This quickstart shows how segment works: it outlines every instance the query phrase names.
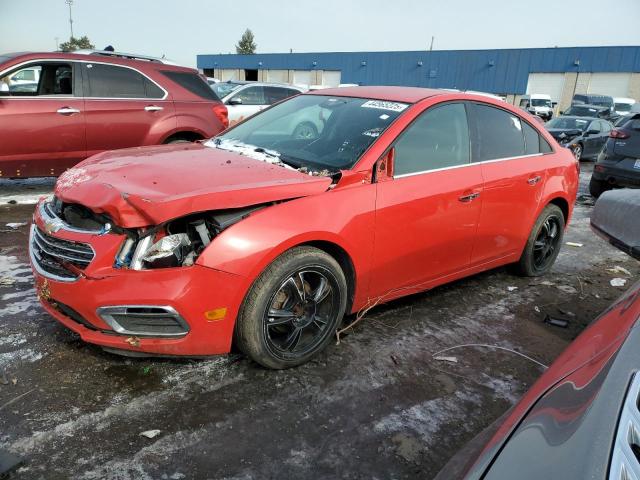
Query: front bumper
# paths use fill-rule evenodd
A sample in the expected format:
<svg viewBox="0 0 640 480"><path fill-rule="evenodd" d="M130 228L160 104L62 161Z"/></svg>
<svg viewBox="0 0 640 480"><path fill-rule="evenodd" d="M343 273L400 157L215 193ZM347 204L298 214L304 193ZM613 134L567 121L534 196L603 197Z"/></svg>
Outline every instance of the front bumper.
<svg viewBox="0 0 640 480"><path fill-rule="evenodd" d="M68 328L79 334L84 341L110 349L131 351L140 354L198 356L229 353L231 346L234 324L247 284L245 277L212 269L199 265L187 267L137 271L113 268L113 264L116 253L123 240L123 236L110 233L99 234L71 231L63 229L48 234L58 239L89 244L96 253L94 260L74 279L61 279L49 274L39 267L33 251L32 237L29 242L32 266L39 299L47 312ZM158 307L169 307L177 312L187 325L185 334L169 336L149 335L133 335L116 331L112 324L99 315L99 310L105 307L123 305ZM34 219L34 227L48 232L47 227L37 210Z"/></svg>

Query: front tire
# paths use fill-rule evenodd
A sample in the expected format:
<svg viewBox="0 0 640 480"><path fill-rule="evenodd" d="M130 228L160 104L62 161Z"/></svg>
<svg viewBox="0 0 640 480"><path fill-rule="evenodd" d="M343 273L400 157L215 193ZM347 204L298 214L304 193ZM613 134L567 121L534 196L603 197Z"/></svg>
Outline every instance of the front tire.
<svg viewBox="0 0 640 480"><path fill-rule="evenodd" d="M291 249L272 262L256 280L246 296L238 316L235 331L235 341L240 350L262 366L274 369L282 369L302 365L327 347L345 312L347 301L347 284L344 274L337 261L325 252L316 248L304 246Z"/></svg>
<svg viewBox="0 0 640 480"><path fill-rule="evenodd" d="M559 253L563 238L565 225L564 215L561 209L555 205L551 204L546 206L536 221L528 239L521 257L517 265L520 275L532 277L544 275L551 269Z"/></svg>
<svg viewBox="0 0 640 480"><path fill-rule="evenodd" d="M582 144L578 144L574 147L573 151L574 157L579 161L583 158L584 148Z"/></svg>

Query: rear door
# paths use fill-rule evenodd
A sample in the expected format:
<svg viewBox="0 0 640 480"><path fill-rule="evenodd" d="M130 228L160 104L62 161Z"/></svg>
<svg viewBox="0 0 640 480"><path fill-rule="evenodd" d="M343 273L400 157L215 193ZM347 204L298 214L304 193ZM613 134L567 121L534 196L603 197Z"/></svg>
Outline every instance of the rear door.
<svg viewBox="0 0 640 480"><path fill-rule="evenodd" d="M125 66L92 62L81 63L86 100L85 104L87 136L87 152L91 155L102 151L160 143L165 135L175 127L175 115L173 102L169 99L166 91L136 69Z"/></svg>
<svg viewBox="0 0 640 480"><path fill-rule="evenodd" d="M81 91L82 87L77 66L74 62L41 60L29 63L0 74L0 100L0 177L57 176L86 157L85 123L84 102ZM11 84L9 79L16 76L34 81Z"/></svg>
<svg viewBox="0 0 640 480"><path fill-rule="evenodd" d="M587 129L587 135L585 135L584 146L584 155L588 156L592 156L597 154L601 148L602 142L602 132L601 121L597 120L592 120Z"/></svg>
<svg viewBox="0 0 640 480"><path fill-rule="evenodd" d="M474 103L473 108L473 134L472 139L473 161L481 165L484 184L482 207L471 265L481 265L516 255L520 255L535 219L546 176L546 163L543 159L543 152L551 152L551 148L530 124L508 111L497 107L484 104Z"/></svg>
<svg viewBox="0 0 640 480"><path fill-rule="evenodd" d="M436 105L423 112L395 141L394 178L377 183L374 271L370 293L372 297L386 295L400 288L420 290L427 288L427 283L464 270L469 265L482 201L482 178L480 165L470 163L469 131L465 103L458 102Z"/></svg>

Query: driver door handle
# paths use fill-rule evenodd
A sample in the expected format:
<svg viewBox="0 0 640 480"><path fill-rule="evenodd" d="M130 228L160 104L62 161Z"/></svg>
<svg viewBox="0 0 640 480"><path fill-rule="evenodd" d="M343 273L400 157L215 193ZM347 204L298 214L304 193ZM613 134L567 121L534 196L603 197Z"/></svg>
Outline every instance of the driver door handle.
<svg viewBox="0 0 640 480"><path fill-rule="evenodd" d="M144 107L144 110L150 112L158 111L162 111L163 109L163 107L154 105L149 105Z"/></svg>
<svg viewBox="0 0 640 480"><path fill-rule="evenodd" d="M66 106L59 109L58 109L56 113L67 116L72 115L78 113L80 113L80 110Z"/></svg>
<svg viewBox="0 0 640 480"><path fill-rule="evenodd" d="M459 201L466 203L474 200L479 197L480 193L476 192L475 192L459 197Z"/></svg>

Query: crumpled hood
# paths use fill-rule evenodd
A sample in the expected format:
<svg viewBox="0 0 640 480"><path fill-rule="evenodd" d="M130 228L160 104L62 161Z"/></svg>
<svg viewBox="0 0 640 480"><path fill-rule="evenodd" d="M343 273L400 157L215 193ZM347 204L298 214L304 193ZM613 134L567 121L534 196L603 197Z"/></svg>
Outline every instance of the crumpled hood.
<svg viewBox="0 0 640 480"><path fill-rule="evenodd" d="M61 175L56 184L55 195L64 202L83 205L98 213L107 214L118 226L130 228L154 225L195 212L242 207L322 193L327 190L332 181L329 177L313 176L266 162L219 149L206 147L201 144L181 144L174 146L144 147L107 152L93 156Z"/></svg>

